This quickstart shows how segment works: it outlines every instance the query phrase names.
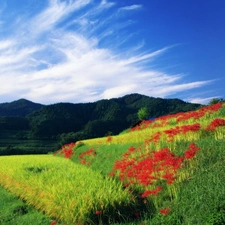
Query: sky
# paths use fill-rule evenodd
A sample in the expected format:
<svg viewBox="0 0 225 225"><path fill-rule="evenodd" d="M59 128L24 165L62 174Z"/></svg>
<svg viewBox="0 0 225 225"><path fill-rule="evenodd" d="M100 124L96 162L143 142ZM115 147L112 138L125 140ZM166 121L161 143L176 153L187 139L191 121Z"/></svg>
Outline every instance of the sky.
<svg viewBox="0 0 225 225"><path fill-rule="evenodd" d="M128 94L137 93L153 97L168 98L177 98L187 102L207 104L212 98L225 98L224 88L225 84L225 0L85 0L0 0L0 103L9 102L23 98L42 104L52 104L60 102L82 103L121 97Z"/></svg>

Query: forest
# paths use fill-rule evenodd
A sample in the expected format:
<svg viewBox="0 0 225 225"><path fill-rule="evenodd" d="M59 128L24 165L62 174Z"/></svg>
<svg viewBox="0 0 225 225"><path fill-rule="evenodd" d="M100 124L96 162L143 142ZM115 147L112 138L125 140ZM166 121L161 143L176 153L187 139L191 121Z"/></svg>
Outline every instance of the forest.
<svg viewBox="0 0 225 225"><path fill-rule="evenodd" d="M65 143L75 142L81 140L106 136L116 135L138 123L143 119L150 119L169 114L174 114L180 112L185 112L198 109L202 105L185 102L179 99L170 99L156 98L134 93L117 98L107 100L105 99L89 103L59 103L48 105L44 105L24 99L20 99L9 103L0 103L0 155L18 154L48 153L56 150ZM145 118L140 117L144 112Z"/></svg>

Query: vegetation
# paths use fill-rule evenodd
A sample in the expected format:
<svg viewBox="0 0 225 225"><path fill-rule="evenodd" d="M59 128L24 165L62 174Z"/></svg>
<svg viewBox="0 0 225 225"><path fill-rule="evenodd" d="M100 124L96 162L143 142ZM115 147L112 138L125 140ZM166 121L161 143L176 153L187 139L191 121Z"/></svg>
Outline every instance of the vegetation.
<svg viewBox="0 0 225 225"><path fill-rule="evenodd" d="M4 156L0 158L1 169L1 173L0 177L1 183L4 187L24 200L29 204L34 206L49 215L70 224L78 223L83 224L89 221L93 224L98 224L101 215L101 220L107 223L120 219L124 219L127 214L123 215L123 211L133 211L135 200L128 191L123 189L121 183L116 182L110 178L104 177L88 168L75 164L70 161L50 156L38 155L40 156Z"/></svg>
<svg viewBox="0 0 225 225"><path fill-rule="evenodd" d="M224 165L225 157L224 153L225 137L225 105L221 102L213 105L202 107L195 111L183 112L162 116L151 120L144 121L135 127L129 129L118 135L112 135L105 137L82 140L64 145L52 155L0 157L0 185L21 198L28 204L45 213L51 221L51 225L56 224L121 224L132 225L136 224L143 225L151 224L155 225L166 224L178 225L179 224L190 225L194 224L221 225L225 223L225 198L224 179L225 169ZM0 219L5 222L5 214ZM42 224L50 225L48 221Z"/></svg>
<svg viewBox="0 0 225 225"><path fill-rule="evenodd" d="M37 225L50 224L52 220L48 217L42 213L38 211L31 206L27 205L25 202L20 199L19 199L14 195L2 187L0 185L0 224L3 225L29 225L33 224Z"/></svg>
<svg viewBox="0 0 225 225"><path fill-rule="evenodd" d="M148 119L149 113L148 112L148 108L146 107L142 107L142 108L138 110L138 118L140 121Z"/></svg>
<svg viewBox="0 0 225 225"><path fill-rule="evenodd" d="M209 105L213 105L221 102L222 103L224 103L225 101L225 99L221 98L214 98L210 100Z"/></svg>
<svg viewBox="0 0 225 225"><path fill-rule="evenodd" d="M96 102L83 104L61 103L46 106L23 99L10 103L4 103L0 104L0 155L7 154L12 150L12 154L29 154L46 153L51 152L63 145L70 142L75 142L82 139L94 138L111 135L116 135L135 124L138 120L138 111L142 111L142 109L148 109L149 117L153 118L171 113L193 110L199 107L199 104L193 104L184 102L178 99L170 99L152 98L137 94L132 94L120 98L107 100L101 100ZM142 116L140 119L146 118Z"/></svg>
<svg viewBox="0 0 225 225"><path fill-rule="evenodd" d="M0 106L0 116L15 116L24 117L33 112L34 111L38 110L44 106L44 105L38 103L34 103L28 100L24 99L19 99L19 100L8 103L1 103Z"/></svg>

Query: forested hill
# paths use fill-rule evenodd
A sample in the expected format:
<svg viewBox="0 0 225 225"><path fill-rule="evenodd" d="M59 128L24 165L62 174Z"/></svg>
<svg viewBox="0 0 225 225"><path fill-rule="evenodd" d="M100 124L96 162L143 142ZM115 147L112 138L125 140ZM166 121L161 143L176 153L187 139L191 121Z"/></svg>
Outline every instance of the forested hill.
<svg viewBox="0 0 225 225"><path fill-rule="evenodd" d="M1 103L0 106L0 116L19 116L23 117L26 116L32 112L41 108L44 105L37 103L35 103L25 99L21 99L8 103Z"/></svg>
<svg viewBox="0 0 225 225"><path fill-rule="evenodd" d="M34 112L28 116L32 131L37 136L55 136L62 133L68 133L73 132L74 139L80 139L103 136L110 134L116 134L136 123L138 119L137 114L138 110L143 107L147 107L149 111L149 117L157 117L166 114L192 110L200 106L197 104L186 103L178 99L168 99L154 98L136 94L131 94L120 98L116 98L108 100L102 100L92 103L75 104L69 103L60 103L43 107L39 110Z"/></svg>
<svg viewBox="0 0 225 225"><path fill-rule="evenodd" d="M66 143L83 139L117 134L125 129L130 127L138 121L137 113L140 108L144 107L148 108L148 117L153 118L172 113L194 110L201 106L198 104L187 103L178 99L169 99L155 98L137 94L131 94L123 97L97 101L92 103L80 103L76 104L70 103L60 103L49 105L44 105L33 103L23 99L16 102L0 104L0 129L22 130L26 129L29 130L29 136L38 139L56 139Z"/></svg>

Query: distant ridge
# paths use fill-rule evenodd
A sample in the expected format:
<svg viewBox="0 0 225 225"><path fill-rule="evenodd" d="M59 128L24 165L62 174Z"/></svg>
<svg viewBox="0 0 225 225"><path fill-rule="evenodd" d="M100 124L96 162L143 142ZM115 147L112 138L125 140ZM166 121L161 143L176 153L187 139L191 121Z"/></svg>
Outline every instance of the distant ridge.
<svg viewBox="0 0 225 225"><path fill-rule="evenodd" d="M105 109L109 107L108 111L110 111L111 104L115 105L115 103L119 105L123 108L124 107L135 110L135 111L141 107L145 106L151 108L151 114L155 116L160 116L169 113L175 113L181 111L186 111L194 109L200 106L200 104L189 103L182 100L176 98L174 99L165 99L157 97L151 97L144 95L136 93L132 93L122 97L107 99L98 100L98 101L90 103L75 103L63 102L46 105L38 103L35 103L29 100L23 98L10 102L0 103L0 116L14 116L25 117L34 112L44 107L51 108L63 106L63 108L69 105L73 108L77 110L82 104L82 108L87 108L89 111L91 105L96 105L98 106L103 104L108 106ZM100 109L96 109L94 111L98 110Z"/></svg>
<svg viewBox="0 0 225 225"><path fill-rule="evenodd" d="M98 100L98 101L90 103L75 103L63 102L46 105L38 103L35 103L29 100L23 98L10 102L0 103L0 116L14 116L25 117L30 114L44 107L50 108L56 106L62 106L71 105L72 109L74 107L76 108L82 105L82 107L89 109L89 105L100 105L104 103L105 105L118 104L122 107L132 108L136 110L143 106L150 107L151 111L154 116L160 116L164 114L171 113L175 113L179 111L186 111L194 109L200 106L200 104L189 103L182 100L176 98L174 99L167 99L151 97L136 93L132 93L122 97L107 99Z"/></svg>
<svg viewBox="0 0 225 225"><path fill-rule="evenodd" d="M31 101L24 99L20 99L12 102L1 103L0 106L0 116L17 116L24 117L33 112L34 111L38 110L44 106L44 105L37 103L35 103Z"/></svg>

